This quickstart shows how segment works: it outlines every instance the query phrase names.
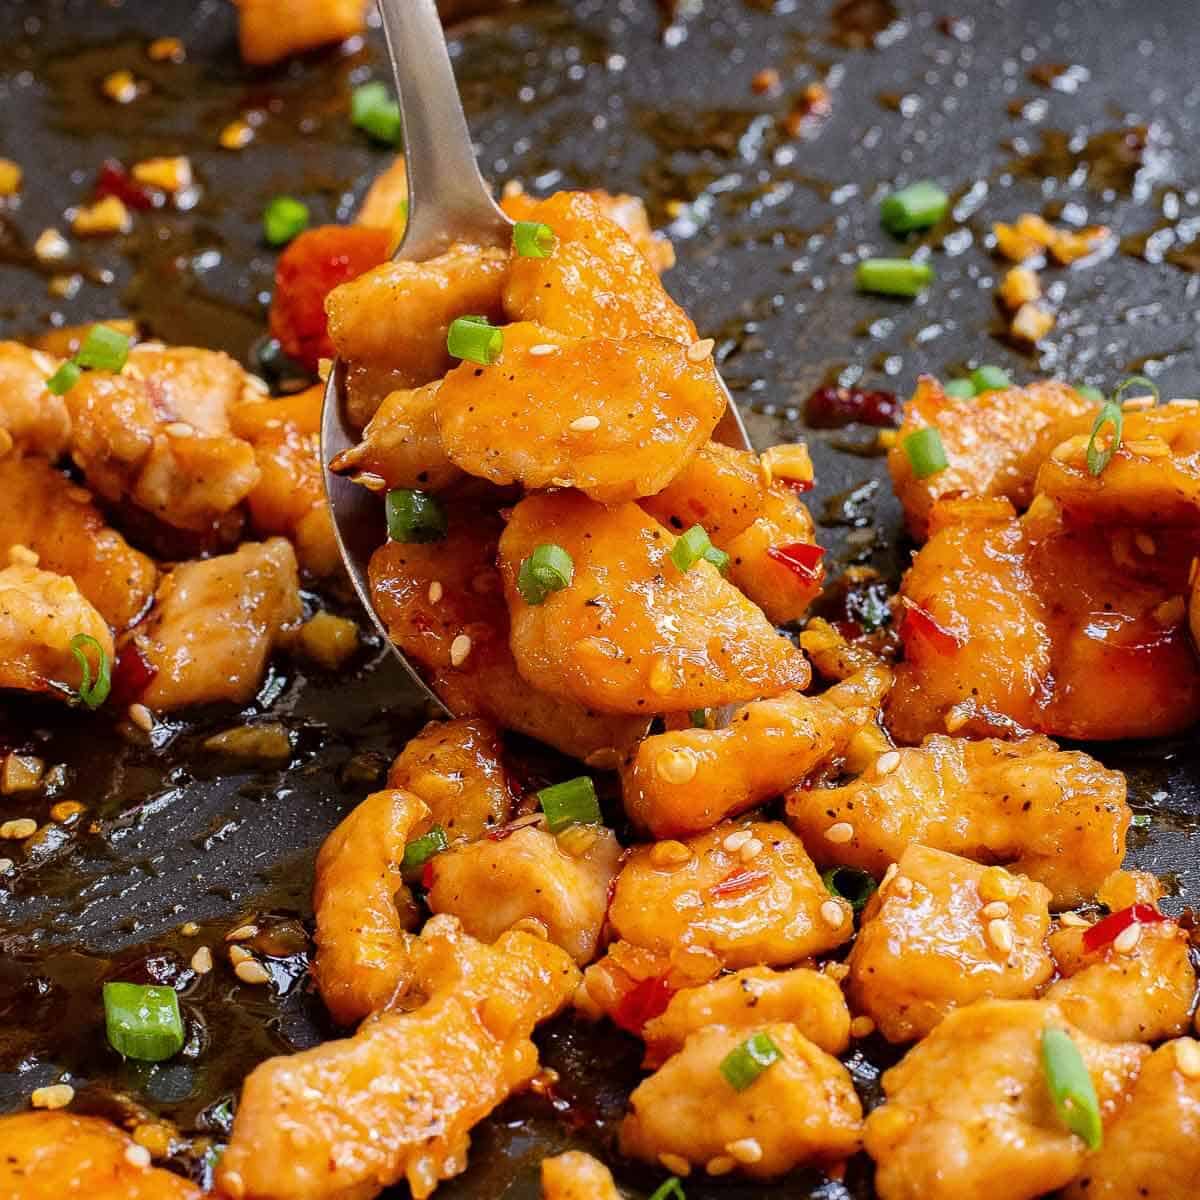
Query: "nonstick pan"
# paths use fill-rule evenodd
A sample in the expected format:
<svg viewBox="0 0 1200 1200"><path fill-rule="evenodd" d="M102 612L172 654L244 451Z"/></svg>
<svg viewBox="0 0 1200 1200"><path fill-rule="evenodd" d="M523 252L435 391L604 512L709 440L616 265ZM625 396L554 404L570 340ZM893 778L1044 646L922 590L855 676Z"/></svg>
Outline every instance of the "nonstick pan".
<svg viewBox="0 0 1200 1200"><path fill-rule="evenodd" d="M1044 374L1109 388L1132 370L1155 376L1167 396L1196 393L1200 178L1191 149L1198 135L1200 35L1191 0L945 0L679 0L561 0L512 6L478 4L453 28L455 64L486 174L540 191L588 185L640 193L675 240L680 262L667 282L709 335L758 444L807 438L818 470L813 507L834 566L872 567L893 583L909 554L871 427L807 428L810 394L835 383L906 395L918 376L994 361L1020 381ZM350 671L335 678L282 662L246 711L214 710L160 727L150 745L108 720L11 698L0 707L0 743L62 765L52 796L0 796L4 816L34 816L43 828L0 877L0 1109L23 1108L32 1089L65 1077L77 1088L76 1108L119 1116L142 1107L219 1141L243 1074L265 1056L307 1046L332 1033L305 974L312 854L331 827L375 782L424 713L390 656L368 642ZM0 152L25 168L23 195L0 208L0 319L5 337L128 312L163 340L222 348L279 381L280 362L262 341L274 259L259 238L261 208L279 192L304 197L318 220L344 219L388 154L364 142L347 120L349 88L384 71L381 37L258 72L238 64L232 7L223 0L7 0L0 8ZM438 1193L453 1198L536 1197L539 1159L569 1144L595 1149L634 1195L645 1195L655 1181L614 1156L612 1134L637 1071L640 1046L622 1034L561 1019L538 1036L560 1084L510 1101L474 1133L469 1172ZM1200 759L1193 733L1170 742L1089 746L1104 763L1127 770L1137 814L1130 859L1170 879L1175 913L1200 896L1193 840L1200 815ZM1025 211L1113 228L1115 239L1099 259L1046 273L1058 327L1035 355L999 337L988 229ZM39 266L30 245L93 191L102 164L181 152L191 158L198 184L188 208L137 211L130 235L79 245L65 263ZM938 280L922 300L893 302L854 294L853 261L892 246L878 228L876 201L887 186L917 178L937 178L955 195L954 218L924 237ZM191 1040L167 1066L124 1064L105 1047L99 985L109 978L179 981ZM871 1196L869 1163L855 1159L840 1181L802 1174L766 1188L692 1178L688 1196ZM197 977L190 956L252 918L273 979L269 987L240 985L224 965ZM280 721L293 740L287 763L245 763L204 749L209 734L243 722ZM891 1054L868 1039L848 1061L868 1104ZM125 67L146 87L125 109L101 98L100 80ZM256 136L240 153L219 148L219 130L248 117ZM151 62L146 44L168 34L185 43L185 62ZM70 799L85 810L66 824L49 820L49 807ZM176 1166L203 1180L203 1157L182 1151ZM829 599L830 612L861 598L862 583Z"/></svg>

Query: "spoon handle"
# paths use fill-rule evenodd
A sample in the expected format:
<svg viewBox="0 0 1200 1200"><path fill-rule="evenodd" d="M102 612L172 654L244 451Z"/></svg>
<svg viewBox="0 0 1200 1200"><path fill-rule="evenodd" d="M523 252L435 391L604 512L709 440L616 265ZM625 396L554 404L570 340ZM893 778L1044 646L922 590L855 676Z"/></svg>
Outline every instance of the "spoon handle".
<svg viewBox="0 0 1200 1200"><path fill-rule="evenodd" d="M476 163L471 137L460 100L435 0L378 0L396 84L402 121L409 190L408 224L396 258L419 261L440 253L453 241L475 241L486 245L507 242L510 223L495 203Z"/></svg>

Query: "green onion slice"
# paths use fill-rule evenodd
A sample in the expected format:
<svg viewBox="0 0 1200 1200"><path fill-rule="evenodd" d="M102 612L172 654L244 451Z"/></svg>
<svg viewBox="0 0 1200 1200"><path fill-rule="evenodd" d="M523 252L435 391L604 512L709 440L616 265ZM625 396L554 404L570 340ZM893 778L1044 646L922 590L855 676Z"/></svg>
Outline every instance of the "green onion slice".
<svg viewBox="0 0 1200 1200"><path fill-rule="evenodd" d="M108 1042L123 1057L158 1063L177 1054L184 1044L184 1027L175 990L167 986L143 985L125 982L104 983L102 991Z"/></svg>
<svg viewBox="0 0 1200 1200"><path fill-rule="evenodd" d="M1143 388L1153 396L1156 404L1160 401L1160 394L1158 386L1146 376L1136 375L1127 378L1117 387L1113 394L1111 402L1115 404L1121 404L1126 393L1137 386Z"/></svg>
<svg viewBox="0 0 1200 1200"><path fill-rule="evenodd" d="M270 201L263 213L263 225L264 235L268 243L273 246L283 246L291 241L309 226L309 209L304 203L290 196L278 196Z"/></svg>
<svg viewBox="0 0 1200 1200"><path fill-rule="evenodd" d="M1152 823L1152 818L1150 814L1146 813L1136 813L1132 816L1130 824L1134 828L1144 828L1149 827Z"/></svg>
<svg viewBox="0 0 1200 1200"><path fill-rule="evenodd" d="M722 556L722 552L713 547L706 530L697 523L680 535L670 551L670 557L675 566L682 572L686 572L698 561L705 559L721 569L720 565L712 555ZM728 563L728 555L723 555L724 561Z"/></svg>
<svg viewBox="0 0 1200 1200"><path fill-rule="evenodd" d="M82 677L77 695L80 702L93 711L102 705L108 697L111 689L111 660L104 648L93 636L81 633L74 636L69 643L69 650L80 666ZM90 651L96 661L95 672L86 650Z"/></svg>
<svg viewBox="0 0 1200 1200"><path fill-rule="evenodd" d="M372 81L357 87L351 96L351 121L354 126L361 129L377 141L395 146L400 140L402 124L399 105L392 97L386 85L380 81Z"/></svg>
<svg viewBox="0 0 1200 1200"><path fill-rule="evenodd" d="M572 558L566 550L554 543L545 543L537 546L521 564L517 579L518 590L527 604L535 606L542 604L550 594L568 587L573 580L574 566Z"/></svg>
<svg viewBox="0 0 1200 1200"><path fill-rule="evenodd" d="M703 554L703 558L717 569L720 573L724 574L728 569L731 559L728 553L710 544Z"/></svg>
<svg viewBox="0 0 1200 1200"><path fill-rule="evenodd" d="M933 268L929 264L905 259L872 258L861 261L856 269L856 286L861 292L907 297L915 297L931 283L935 277Z"/></svg>
<svg viewBox="0 0 1200 1200"><path fill-rule="evenodd" d="M408 843L405 849L401 865L402 873L406 879L419 876L425 865L434 857L447 849L449 844L445 831L440 825L436 825L425 834Z"/></svg>
<svg viewBox="0 0 1200 1200"><path fill-rule="evenodd" d="M708 727L708 710L703 708L690 710L689 715L690 722L692 727L704 729Z"/></svg>
<svg viewBox="0 0 1200 1200"><path fill-rule="evenodd" d="M678 1177L672 1176L661 1184L650 1196L648 1200L686 1200L686 1194Z"/></svg>
<svg viewBox="0 0 1200 1200"><path fill-rule="evenodd" d="M503 351L503 331L493 326L482 316L463 316L453 321L449 327L447 337L447 351L454 357L484 365L491 365Z"/></svg>
<svg viewBox="0 0 1200 1200"><path fill-rule="evenodd" d="M81 368L72 360L66 360L46 382L46 387L52 393L59 396L64 395L72 389L79 380L82 374Z"/></svg>
<svg viewBox="0 0 1200 1200"><path fill-rule="evenodd" d="M120 372L126 364L132 342L130 337L106 325L96 325L89 331L74 359L75 363L81 368Z"/></svg>
<svg viewBox="0 0 1200 1200"><path fill-rule="evenodd" d="M938 429L931 427L924 427L907 436L901 444L917 479L925 479L946 469L949 464Z"/></svg>
<svg viewBox="0 0 1200 1200"><path fill-rule="evenodd" d="M942 389L945 395L960 399L973 399L977 393L974 385L970 379L960 378L951 380L944 384Z"/></svg>
<svg viewBox="0 0 1200 1200"><path fill-rule="evenodd" d="M887 196L880 206L880 219L883 227L893 234L901 234L931 227L943 219L949 207L949 198L944 190L931 181L920 181Z"/></svg>
<svg viewBox="0 0 1200 1200"><path fill-rule="evenodd" d="M1092 476L1098 477L1104 470L1121 444L1123 433L1123 410L1120 403L1110 401L1104 404L1098 414L1093 425L1086 452L1087 469ZM1106 425L1111 425L1113 433L1111 443L1102 450L1097 441Z"/></svg>
<svg viewBox="0 0 1200 1200"><path fill-rule="evenodd" d="M1099 1105L1094 1086L1076 1044L1067 1032L1058 1028L1048 1028L1043 1031L1041 1041L1041 1058L1048 1089L1059 1116L1069 1130L1084 1140L1090 1150L1096 1150L1102 1143L1102 1125Z"/></svg>
<svg viewBox="0 0 1200 1200"><path fill-rule="evenodd" d="M998 366L985 364L972 371L970 378L977 395L992 391L1004 390L1014 387L1013 382L1006 372Z"/></svg>
<svg viewBox="0 0 1200 1200"><path fill-rule="evenodd" d="M548 257L554 248L556 237L551 227L543 223L524 221L517 221L513 228L513 243L517 254L522 257L544 259Z"/></svg>
<svg viewBox="0 0 1200 1200"><path fill-rule="evenodd" d="M738 1092L744 1091L768 1068L782 1057L782 1053L768 1034L761 1032L752 1036L738 1046L723 1059L720 1065L721 1072L726 1081Z"/></svg>
<svg viewBox="0 0 1200 1200"><path fill-rule="evenodd" d="M574 824L601 824L602 818L593 780L587 776L581 776L539 790L536 794L541 807L546 817L549 831L556 834Z"/></svg>
<svg viewBox="0 0 1200 1200"><path fill-rule="evenodd" d="M844 899L849 903L855 913L861 912L878 887L873 877L866 872L855 868L840 866L829 869L821 875L828 892Z"/></svg>
<svg viewBox="0 0 1200 1200"><path fill-rule="evenodd" d="M1103 404L1107 401L1104 394L1100 389L1090 385L1083 384L1076 385L1075 389L1078 394L1086 399L1098 404Z"/></svg>
<svg viewBox="0 0 1200 1200"><path fill-rule="evenodd" d="M447 533L447 518L444 510L436 498L425 492L409 489L393 489L386 494L385 506L388 535L392 541L404 543L427 543L442 540Z"/></svg>

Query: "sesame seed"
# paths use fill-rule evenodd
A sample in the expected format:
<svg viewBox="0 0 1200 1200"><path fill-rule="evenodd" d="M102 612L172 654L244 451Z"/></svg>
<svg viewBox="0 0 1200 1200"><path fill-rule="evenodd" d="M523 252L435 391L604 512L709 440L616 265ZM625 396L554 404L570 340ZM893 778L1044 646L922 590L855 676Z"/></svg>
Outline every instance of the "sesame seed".
<svg viewBox="0 0 1200 1200"><path fill-rule="evenodd" d="M225 938L226 942L238 942L248 940L256 936L259 931L258 925L251 923L246 923L226 933Z"/></svg>
<svg viewBox="0 0 1200 1200"><path fill-rule="evenodd" d="M710 1159L705 1166L706 1173L711 1176L720 1176L730 1173L737 1165L735 1159L727 1155L719 1155Z"/></svg>
<svg viewBox="0 0 1200 1200"><path fill-rule="evenodd" d="M175 421L169 423L164 426L164 431L168 436L176 438L188 438L193 436L195 432L193 426L186 422L182 421Z"/></svg>
<svg viewBox="0 0 1200 1200"><path fill-rule="evenodd" d="M228 956L232 964L235 968L245 962L251 960L252 956L250 952L243 946L236 944L229 946L228 952Z"/></svg>
<svg viewBox="0 0 1200 1200"><path fill-rule="evenodd" d="M1130 954L1135 950L1140 941L1142 932L1141 925L1136 922L1125 929L1112 940L1113 949L1120 954Z"/></svg>
<svg viewBox="0 0 1200 1200"><path fill-rule="evenodd" d="M470 636L466 634L460 634L452 641L449 652L451 665L456 668L461 666L467 659L472 649L472 641Z"/></svg>
<svg viewBox="0 0 1200 1200"><path fill-rule="evenodd" d="M699 363L710 357L715 346L715 341L711 338L705 338L692 343L688 348L686 354L688 360L694 363Z"/></svg>
<svg viewBox="0 0 1200 1200"><path fill-rule="evenodd" d="M34 255L41 262L50 262L63 260L69 253L70 247L65 237L56 228L48 227L40 233L33 246Z"/></svg>
<svg viewBox="0 0 1200 1200"><path fill-rule="evenodd" d="M429 584L428 593L428 601L432 604L436 604L440 602L444 594L444 588L440 581L434 580Z"/></svg>
<svg viewBox="0 0 1200 1200"><path fill-rule="evenodd" d="M547 343L539 343L530 347L528 351L529 355L539 357L556 353L560 347Z"/></svg>
<svg viewBox="0 0 1200 1200"><path fill-rule="evenodd" d="M844 923L845 916L843 907L836 900L827 900L821 904L819 912L823 921L832 928L836 929L841 927Z"/></svg>
<svg viewBox="0 0 1200 1200"><path fill-rule="evenodd" d="M666 782L677 785L682 785L691 781L697 773L697 761L694 754L684 749L667 749L660 752L655 759L655 773Z"/></svg>
<svg viewBox="0 0 1200 1200"><path fill-rule="evenodd" d="M1200 1078L1200 1044L1189 1038L1183 1038L1175 1043L1175 1052L1177 1069L1186 1077L1192 1079Z"/></svg>
<svg viewBox="0 0 1200 1200"><path fill-rule="evenodd" d="M201 975L209 973L213 967L213 957L210 949L206 946L200 946L192 956L190 962L192 968L196 973Z"/></svg>
<svg viewBox="0 0 1200 1200"><path fill-rule="evenodd" d="M913 882L910 877L902 876L897 876L891 885L889 892L903 899L910 897L913 891Z"/></svg>
<svg viewBox="0 0 1200 1200"><path fill-rule="evenodd" d="M574 432L590 432L599 428L601 423L600 418L594 415L585 415L577 418L569 423L569 429Z"/></svg>
<svg viewBox="0 0 1200 1200"><path fill-rule="evenodd" d="M858 1016L851 1021L850 1030L852 1036L856 1038L863 1038L869 1036L875 1031L876 1025L872 1018L865 1016Z"/></svg>
<svg viewBox="0 0 1200 1200"><path fill-rule="evenodd" d="M722 840L722 845L725 850L731 853L735 853L739 851L744 844L754 836L751 830L745 829L740 829L729 834Z"/></svg>
<svg viewBox="0 0 1200 1200"><path fill-rule="evenodd" d="M271 976L259 962L250 959L238 963L235 967L235 974L241 982L251 985L260 985L269 982Z"/></svg>
<svg viewBox="0 0 1200 1200"><path fill-rule="evenodd" d="M30 818L19 818L0 823L0 838L4 839L17 840L28 838L36 832L38 827L36 821Z"/></svg>
<svg viewBox="0 0 1200 1200"><path fill-rule="evenodd" d="M1141 553L1147 556L1155 556L1157 548L1155 541L1149 534L1142 532L1138 532L1135 536L1135 544Z"/></svg>
<svg viewBox="0 0 1200 1200"><path fill-rule="evenodd" d="M179 928L182 935L190 937L198 934L200 927L195 921L187 921Z"/></svg>
<svg viewBox="0 0 1200 1200"><path fill-rule="evenodd" d="M31 1106L37 1109L60 1109L70 1104L74 1098L75 1092L71 1084L59 1083L38 1088L33 1091L30 1097Z"/></svg>
<svg viewBox="0 0 1200 1200"><path fill-rule="evenodd" d="M353 482L369 490L377 492L383 491L387 488L387 483L383 476L373 472L361 472L350 477Z"/></svg>
<svg viewBox="0 0 1200 1200"><path fill-rule="evenodd" d="M747 862L751 861L761 853L763 849L763 845L762 841L755 837L751 837L742 844L738 852L738 856L742 862Z"/></svg>
<svg viewBox="0 0 1200 1200"><path fill-rule="evenodd" d="M754 1138L743 1138L726 1144L725 1149L728 1154L738 1162L744 1164L751 1164L758 1163L763 1158L763 1150L759 1141Z"/></svg>
<svg viewBox="0 0 1200 1200"><path fill-rule="evenodd" d="M657 843L650 849L649 856L652 865L658 868L672 868L680 866L692 859L692 852L685 844L676 840L666 840Z"/></svg>
<svg viewBox="0 0 1200 1200"><path fill-rule="evenodd" d="M144 1169L149 1167L151 1162L150 1152L143 1145L131 1144L125 1149L124 1156L127 1163L134 1167Z"/></svg>
<svg viewBox="0 0 1200 1200"><path fill-rule="evenodd" d="M854 839L854 828L849 822L841 821L832 825L825 831L824 836L826 840L834 844L846 844Z"/></svg>
<svg viewBox="0 0 1200 1200"><path fill-rule="evenodd" d="M986 903L998 899L1012 900L1019 896L1020 884L1008 871L1001 867L989 867L983 873L978 888L980 896Z"/></svg>
<svg viewBox="0 0 1200 1200"><path fill-rule="evenodd" d="M898 751L892 750L880 755L875 764L878 775L886 775L892 772L900 765L901 757Z"/></svg>
<svg viewBox="0 0 1200 1200"><path fill-rule="evenodd" d="M983 907L981 911L982 916L988 920L992 920L1007 917L1010 912L1009 904L1006 901L1000 900L990 902Z"/></svg>
<svg viewBox="0 0 1200 1200"><path fill-rule="evenodd" d="M658 1161L664 1168L676 1176L687 1177L691 1171L690 1161L682 1156L667 1152L658 1154Z"/></svg>
<svg viewBox="0 0 1200 1200"><path fill-rule="evenodd" d="M1084 917L1079 914L1072 912L1065 912L1059 915L1059 922L1061 926L1073 928L1089 928L1091 923Z"/></svg>
<svg viewBox="0 0 1200 1200"><path fill-rule="evenodd" d="M1004 919L992 919L986 926L987 938L996 949L1006 954L1012 951L1014 944L1014 939L1011 925Z"/></svg>
<svg viewBox="0 0 1200 1200"><path fill-rule="evenodd" d="M138 728L146 732L152 732L154 725L154 717L151 711L144 704L136 703L130 706L127 714L131 722Z"/></svg>

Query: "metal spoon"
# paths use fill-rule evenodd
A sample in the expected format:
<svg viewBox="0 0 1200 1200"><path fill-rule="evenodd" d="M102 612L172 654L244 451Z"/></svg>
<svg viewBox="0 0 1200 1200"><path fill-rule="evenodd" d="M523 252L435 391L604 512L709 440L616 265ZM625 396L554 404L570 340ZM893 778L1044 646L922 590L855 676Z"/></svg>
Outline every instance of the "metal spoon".
<svg viewBox="0 0 1200 1200"><path fill-rule="evenodd" d="M408 185L408 210L404 236L393 257L418 262L436 256L455 242L509 246L512 223L496 204L476 162L435 0L378 0L401 112ZM395 646L373 605L368 578L369 559L385 538L378 496L329 470L328 463L339 453L358 443L360 432L345 420L345 368L335 359L327 381L322 414L321 445L326 491L339 550L354 590L378 630L419 688L443 711L448 711L414 666ZM728 405L713 437L737 448L751 448L744 424L722 380Z"/></svg>

